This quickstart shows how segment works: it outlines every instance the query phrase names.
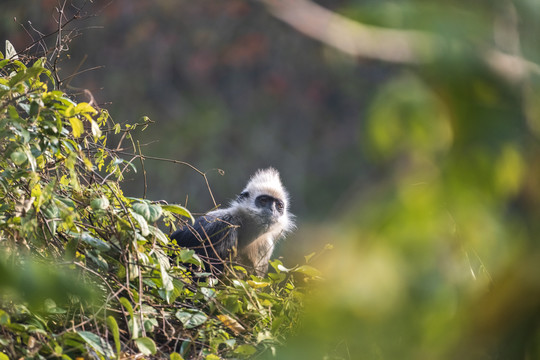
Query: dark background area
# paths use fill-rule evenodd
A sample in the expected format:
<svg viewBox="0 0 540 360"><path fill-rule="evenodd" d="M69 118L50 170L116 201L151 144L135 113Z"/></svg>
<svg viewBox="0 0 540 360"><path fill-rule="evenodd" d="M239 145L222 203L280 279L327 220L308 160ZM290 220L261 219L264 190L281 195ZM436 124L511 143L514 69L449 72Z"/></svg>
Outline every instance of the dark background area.
<svg viewBox="0 0 540 360"><path fill-rule="evenodd" d="M362 124L368 104L377 88L392 71L390 66L368 61L355 61L302 35L274 18L259 4L243 1L195 1L106 1L86 2L82 12L89 17L74 22L72 28L80 34L70 43L69 57L60 63L60 73L74 91L88 89L101 107L108 109L115 122L138 122L144 115L156 122L138 136L144 154L189 162L203 172L207 172L218 203L225 203L241 190L250 174L260 167L273 166L279 169L292 197L292 210L301 219L318 220L329 217L355 189L371 178L373 171L366 162L362 147ZM187 167L163 162L147 161L145 165L148 175L148 198L183 203L189 195L189 206L194 212L205 212L213 206L201 177ZM44 33L55 31L57 1L4 1L1 6L2 21L0 36L11 41L17 50L24 49L38 34L30 26ZM142 175L128 174L124 189L128 195L143 196ZM68 4L66 15L76 10ZM224 177L212 169L224 169Z"/></svg>

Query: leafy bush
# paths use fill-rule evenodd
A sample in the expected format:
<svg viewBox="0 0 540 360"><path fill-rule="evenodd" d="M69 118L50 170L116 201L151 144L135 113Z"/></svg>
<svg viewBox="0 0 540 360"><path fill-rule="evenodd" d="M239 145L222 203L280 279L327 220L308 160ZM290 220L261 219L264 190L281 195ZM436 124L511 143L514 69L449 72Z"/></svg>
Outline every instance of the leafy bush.
<svg viewBox="0 0 540 360"><path fill-rule="evenodd" d="M6 56L0 55L0 196L3 200L0 206L0 331L1 359L26 357L38 359L87 357L104 359L129 357L139 354L149 357L179 359L183 357L214 359L225 357L243 358L275 348L296 326L306 289L294 282L294 274L301 275L304 280L319 278L319 273L308 265L286 270L278 259L271 264L276 271L263 279L245 275L241 267L227 279L202 278L195 282L191 267L202 263L192 250L183 249L170 240L162 228L175 228L175 224L193 220L190 212L182 206L124 196L119 183L126 171L134 170L133 160L145 158L133 153L130 162L121 158L119 152L107 147L107 135L123 133L120 141L129 140L136 149L132 134L139 124L122 126L113 122L108 113L83 102L77 103L58 88L44 58L29 62L20 61L8 42Z"/></svg>

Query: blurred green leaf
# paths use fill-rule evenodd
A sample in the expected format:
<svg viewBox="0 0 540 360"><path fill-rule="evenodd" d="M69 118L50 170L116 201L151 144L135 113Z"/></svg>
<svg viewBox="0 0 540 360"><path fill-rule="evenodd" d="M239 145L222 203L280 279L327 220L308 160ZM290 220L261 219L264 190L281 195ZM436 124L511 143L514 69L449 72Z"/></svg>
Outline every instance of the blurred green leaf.
<svg viewBox="0 0 540 360"><path fill-rule="evenodd" d="M109 200L105 197L101 196L103 197L96 198L91 200L90 205L91 206L93 210L104 210L108 208L109 206Z"/></svg>
<svg viewBox="0 0 540 360"><path fill-rule="evenodd" d="M190 329L201 325L206 322L208 318L206 314L198 310L188 309L184 309L182 310L178 310L175 314L176 318L180 320L184 326L185 329Z"/></svg>
<svg viewBox="0 0 540 360"><path fill-rule="evenodd" d="M175 352L174 352L170 354L170 360L184 360L184 358L179 354Z"/></svg>
<svg viewBox="0 0 540 360"><path fill-rule="evenodd" d="M106 320L107 324L107 325L113 336L114 342L115 343L116 357L118 360L120 357L121 345L120 338L119 327L116 321L113 316L108 316Z"/></svg>
<svg viewBox="0 0 540 360"><path fill-rule="evenodd" d="M151 355L155 354L157 350L154 342L151 338L143 337L141 338L134 339L137 346L143 355Z"/></svg>

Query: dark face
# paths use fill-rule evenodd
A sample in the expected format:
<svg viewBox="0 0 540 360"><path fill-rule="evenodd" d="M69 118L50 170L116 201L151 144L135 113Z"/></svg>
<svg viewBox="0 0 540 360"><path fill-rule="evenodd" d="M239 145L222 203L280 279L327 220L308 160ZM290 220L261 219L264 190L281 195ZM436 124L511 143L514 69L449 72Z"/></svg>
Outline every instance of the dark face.
<svg viewBox="0 0 540 360"><path fill-rule="evenodd" d="M259 195L255 200L255 204L257 208L264 209L271 212L275 216L279 217L279 216L283 215L284 211L284 203L280 200L268 195Z"/></svg>
<svg viewBox="0 0 540 360"><path fill-rule="evenodd" d="M269 213L273 216L278 217L283 215L285 208L284 202L278 199L268 195L260 195L255 198L254 204L257 208ZM247 200L250 196L249 192L244 192L239 195L238 200Z"/></svg>

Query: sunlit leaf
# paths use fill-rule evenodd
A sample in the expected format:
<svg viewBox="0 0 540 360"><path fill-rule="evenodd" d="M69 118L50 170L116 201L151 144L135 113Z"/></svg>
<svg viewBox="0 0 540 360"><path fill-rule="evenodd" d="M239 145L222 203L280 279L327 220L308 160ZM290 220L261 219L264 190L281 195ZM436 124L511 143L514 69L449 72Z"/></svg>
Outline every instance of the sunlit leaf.
<svg viewBox="0 0 540 360"><path fill-rule="evenodd" d="M184 359L179 353L175 352L174 352L170 354L170 360L184 360Z"/></svg>
<svg viewBox="0 0 540 360"><path fill-rule="evenodd" d="M5 47L6 53L5 58L8 59L14 60L18 60L18 57L17 52L11 42L7 40L5 40Z"/></svg>
<svg viewBox="0 0 540 360"><path fill-rule="evenodd" d="M70 123L72 128L72 133L75 138L77 138L81 136L84 132L84 126L82 122L79 118L75 117L70 117L69 120Z"/></svg>
<svg viewBox="0 0 540 360"><path fill-rule="evenodd" d="M91 131L95 141L103 135L99 126L95 121L91 120Z"/></svg>
<svg viewBox="0 0 540 360"><path fill-rule="evenodd" d="M295 269L294 272L302 273L302 274L313 277L320 277L322 274L319 270L311 266L307 265L302 265Z"/></svg>
<svg viewBox="0 0 540 360"><path fill-rule="evenodd" d="M217 317L221 322L236 334L237 334L241 333L245 331L245 329L237 320L233 318L228 315L219 314Z"/></svg>
<svg viewBox="0 0 540 360"><path fill-rule="evenodd" d="M160 205L162 209L176 214L181 215L188 218L192 221L192 225L193 224L195 220L191 213L185 208L179 205L169 204L171 205Z"/></svg>
<svg viewBox="0 0 540 360"><path fill-rule="evenodd" d="M253 288L261 288L266 287L270 285L270 283L266 282L255 281L253 280L248 280L247 283Z"/></svg>
<svg viewBox="0 0 540 360"><path fill-rule="evenodd" d="M78 103L75 108L75 113L77 114L82 113L86 113L95 114L98 112L92 106L87 103L83 102L79 103Z"/></svg>

